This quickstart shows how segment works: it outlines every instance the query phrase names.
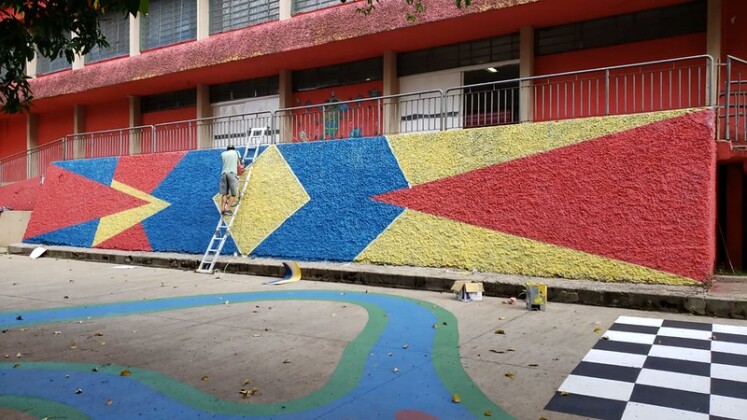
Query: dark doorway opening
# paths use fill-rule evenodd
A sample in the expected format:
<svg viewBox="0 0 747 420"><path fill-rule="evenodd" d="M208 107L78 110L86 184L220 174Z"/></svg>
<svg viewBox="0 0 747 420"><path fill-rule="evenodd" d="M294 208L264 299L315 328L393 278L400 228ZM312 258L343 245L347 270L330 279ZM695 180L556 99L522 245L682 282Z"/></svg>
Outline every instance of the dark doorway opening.
<svg viewBox="0 0 747 420"><path fill-rule="evenodd" d="M464 72L464 82L465 86L476 85L464 89L464 115L463 128L469 128L514 123L519 122L519 82L514 80L519 78L519 64L513 64L497 67L488 67L483 69Z"/></svg>

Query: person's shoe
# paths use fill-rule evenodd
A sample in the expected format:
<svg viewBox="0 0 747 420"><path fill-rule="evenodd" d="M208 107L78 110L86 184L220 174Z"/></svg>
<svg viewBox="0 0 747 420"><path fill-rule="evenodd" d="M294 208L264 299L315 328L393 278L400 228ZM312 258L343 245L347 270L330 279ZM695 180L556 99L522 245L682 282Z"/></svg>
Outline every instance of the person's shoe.
<svg viewBox="0 0 747 420"><path fill-rule="evenodd" d="M230 210L227 210L222 213L225 215L231 215L234 213Z"/></svg>

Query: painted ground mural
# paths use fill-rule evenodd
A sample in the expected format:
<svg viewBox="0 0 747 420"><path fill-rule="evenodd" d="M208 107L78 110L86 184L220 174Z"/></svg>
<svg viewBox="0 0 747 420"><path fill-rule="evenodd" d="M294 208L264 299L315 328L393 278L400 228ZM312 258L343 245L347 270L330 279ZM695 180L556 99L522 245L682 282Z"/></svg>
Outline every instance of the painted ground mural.
<svg viewBox="0 0 747 420"><path fill-rule="evenodd" d="M508 414L489 400L463 370L459 354L459 341L456 317L445 309L427 302L383 294L309 290L302 291L238 293L217 295L205 295L14 312L0 312L0 327L4 329L106 317L116 317L224 304L228 298L232 304L266 301L323 301L344 302L362 307L368 314L368 321L358 336L347 346L329 380L318 391L294 400L263 404L222 400L153 370L107 364L50 362L0 362L0 384L14 384L10 387L0 387L0 407L15 408L41 418L53 413L56 417L83 418L131 419L141 416L163 418L197 418L236 419L240 418L317 419L359 418L361 413L377 412L382 418L409 420L481 418L490 411L492 418L511 419ZM408 351L402 351L401 339L408 336ZM398 365L402 373L392 380L392 369ZM452 403L453 394L461 395L461 404ZM85 393L74 393L74 387L85 389ZM102 403L114 397L118 404ZM124 377L121 372L126 368L130 373Z"/></svg>
<svg viewBox="0 0 747 420"><path fill-rule="evenodd" d="M278 145L266 148L253 167L252 179L234 225L234 241L224 252L284 259L441 267L536 276L682 284L709 279L714 252L715 184L714 114L709 110L680 110L666 112L347 140ZM50 170L26 232L26 242L120 249L203 253L219 216L213 201L217 188L220 150L55 163Z"/></svg>

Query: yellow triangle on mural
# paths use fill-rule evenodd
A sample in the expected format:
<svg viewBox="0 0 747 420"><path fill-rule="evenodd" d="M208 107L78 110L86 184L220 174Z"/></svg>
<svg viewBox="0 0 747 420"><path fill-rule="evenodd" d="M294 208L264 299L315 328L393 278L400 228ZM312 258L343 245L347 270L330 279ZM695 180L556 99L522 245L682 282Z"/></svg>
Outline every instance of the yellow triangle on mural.
<svg viewBox="0 0 747 420"><path fill-rule="evenodd" d="M691 279L637 265L598 256L567 248L527 239L407 209L356 258L355 262L404 266L440 267L498 273L574 279L589 279L605 281L618 281L680 285L699 284Z"/></svg>
<svg viewBox="0 0 747 420"><path fill-rule="evenodd" d="M267 148L260 156L251 167L252 176L231 230L234 241L242 254L246 255L250 253L266 238L280 226L299 209L309 201L310 197L275 145Z"/></svg>
<svg viewBox="0 0 747 420"><path fill-rule="evenodd" d="M111 189L112 188L147 202L147 204L110 215L101 218L96 232L92 246L97 246L116 235L130 228L140 222L167 208L170 204L149 194L112 179Z"/></svg>
<svg viewBox="0 0 747 420"><path fill-rule="evenodd" d="M387 136L391 148L407 180L412 186L470 171L593 139L606 135L639 127L696 111L687 109L652 113L613 116L521 124L516 124L465 130L453 130L434 133L421 133L394 135Z"/></svg>

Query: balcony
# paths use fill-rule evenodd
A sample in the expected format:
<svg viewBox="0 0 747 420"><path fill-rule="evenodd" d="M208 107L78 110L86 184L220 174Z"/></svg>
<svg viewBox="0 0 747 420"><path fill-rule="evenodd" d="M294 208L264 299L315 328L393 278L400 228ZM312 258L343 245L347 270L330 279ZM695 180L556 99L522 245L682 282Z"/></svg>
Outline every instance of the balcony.
<svg viewBox="0 0 747 420"><path fill-rule="evenodd" d="M209 148L223 148L229 144L242 145L334 140L391 134L428 132L530 122L546 121L716 106L719 110L717 137L730 141L734 148L747 148L747 61L730 56L725 64L717 66L709 55L701 55L674 59L537 76L437 90L416 92L266 111L258 113L183 121L147 126L70 135L39 147L0 160L0 185L44 175L47 165L53 161ZM721 77L722 83L716 84L715 77Z"/></svg>

